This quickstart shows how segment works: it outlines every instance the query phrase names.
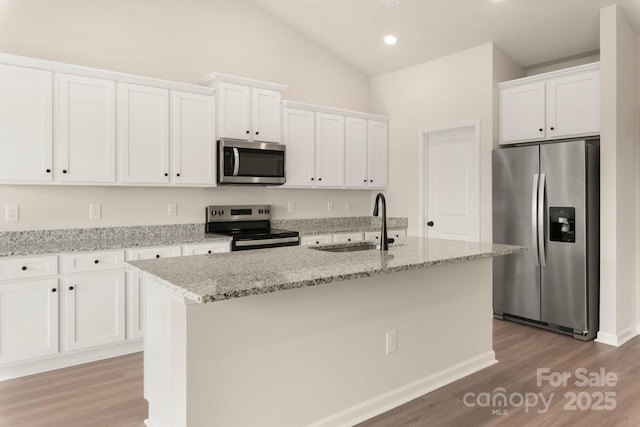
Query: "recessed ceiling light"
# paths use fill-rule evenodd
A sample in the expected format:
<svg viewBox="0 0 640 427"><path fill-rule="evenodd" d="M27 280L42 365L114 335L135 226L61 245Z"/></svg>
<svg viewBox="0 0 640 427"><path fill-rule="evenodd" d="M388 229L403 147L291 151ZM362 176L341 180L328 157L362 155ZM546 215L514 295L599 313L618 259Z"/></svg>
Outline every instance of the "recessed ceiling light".
<svg viewBox="0 0 640 427"><path fill-rule="evenodd" d="M389 34L384 37L384 40L385 44L390 45L395 45L397 42L397 38L393 35Z"/></svg>
<svg viewBox="0 0 640 427"><path fill-rule="evenodd" d="M399 0L381 0L384 5L390 8L392 8L398 6L400 2Z"/></svg>

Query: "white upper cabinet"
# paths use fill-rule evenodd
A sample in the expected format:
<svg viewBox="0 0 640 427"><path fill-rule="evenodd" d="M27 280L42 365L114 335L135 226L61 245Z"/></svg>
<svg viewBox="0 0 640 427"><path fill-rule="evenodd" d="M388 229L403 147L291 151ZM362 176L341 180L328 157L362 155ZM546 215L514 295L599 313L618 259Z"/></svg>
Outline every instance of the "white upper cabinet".
<svg viewBox="0 0 640 427"><path fill-rule="evenodd" d="M368 184L367 165L367 139L367 120L359 118L347 117L345 123L346 134L345 145L346 177L346 186L353 188L366 188Z"/></svg>
<svg viewBox="0 0 640 427"><path fill-rule="evenodd" d="M345 184L345 117L340 115L321 113L316 113L316 187L343 187Z"/></svg>
<svg viewBox="0 0 640 427"><path fill-rule="evenodd" d="M51 181L53 168L52 161L52 72L0 64L0 181L34 183Z"/></svg>
<svg viewBox="0 0 640 427"><path fill-rule="evenodd" d="M512 143L596 135L600 134L600 79L599 62L516 80L500 84L500 143Z"/></svg>
<svg viewBox="0 0 640 427"><path fill-rule="evenodd" d="M252 139L257 141L272 142L281 142L281 96L280 92L264 89L252 88Z"/></svg>
<svg viewBox="0 0 640 427"><path fill-rule="evenodd" d="M115 152L115 85L113 81L66 74L59 74L56 79L57 109L55 179L66 182L99 183L113 183L116 179Z"/></svg>
<svg viewBox="0 0 640 427"><path fill-rule="evenodd" d="M152 184L165 184L169 182L169 90L160 88L129 84L118 84L118 131L120 159L120 180L127 183Z"/></svg>
<svg viewBox="0 0 640 427"><path fill-rule="evenodd" d="M368 147L367 151L368 165L368 188L375 189L383 189L387 187L388 183L388 122L368 120Z"/></svg>
<svg viewBox="0 0 640 427"><path fill-rule="evenodd" d="M315 113L310 111L284 107L283 110L283 142L286 146L285 174L286 178L286 186L309 187L315 183Z"/></svg>
<svg viewBox="0 0 640 427"><path fill-rule="evenodd" d="M270 142L280 143L282 139L281 94L287 87L273 83L216 73L212 73L201 80L200 85L215 87L217 91L218 104L217 109L218 118L217 123L217 133L219 138L227 138L251 141Z"/></svg>
<svg viewBox="0 0 640 427"><path fill-rule="evenodd" d="M176 91L172 91L171 105L172 111L172 141L173 147L172 182L184 185L216 185L216 150L215 127L215 104L213 96Z"/></svg>
<svg viewBox="0 0 640 427"><path fill-rule="evenodd" d="M218 86L219 107L218 126L218 135L222 138L244 139L247 140L251 139L251 87L225 82L220 82Z"/></svg>

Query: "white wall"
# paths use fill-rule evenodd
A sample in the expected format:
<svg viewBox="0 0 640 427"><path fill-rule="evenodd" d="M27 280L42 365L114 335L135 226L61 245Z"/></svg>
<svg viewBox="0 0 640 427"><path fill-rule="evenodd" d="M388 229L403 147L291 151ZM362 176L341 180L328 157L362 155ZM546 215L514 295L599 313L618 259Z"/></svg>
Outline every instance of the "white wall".
<svg viewBox="0 0 640 427"><path fill-rule="evenodd" d="M506 80L520 76L520 71L502 52L490 43L395 72L374 76L372 80L372 108L374 112L391 116L389 161L390 183L387 193L388 209L392 216L409 216L409 234L417 235L419 231L418 217L419 181L418 135L420 129L430 128L472 120L480 120L480 184L481 240L488 241L492 240L491 167L491 151L498 137L494 130L494 121L497 110L496 82L502 79Z"/></svg>
<svg viewBox="0 0 640 427"><path fill-rule="evenodd" d="M637 333L636 277L638 254L636 246L637 234L629 232L637 228L636 199L638 192L633 184L637 182L638 102L637 36L617 5L601 9L600 21L601 35L600 45L601 51L602 102L601 115L601 221L600 330L597 340L619 346Z"/></svg>
<svg viewBox="0 0 640 427"><path fill-rule="evenodd" d="M216 0L56 0L5 0L0 3L0 52L9 53L191 83L214 71L289 85L283 98L368 112L370 103L369 78L302 36L251 2ZM32 187L0 186L0 210L6 204L19 204L21 218L19 222L4 222L4 214L0 218L0 231L12 230L203 222L203 207L211 203L245 203L262 202L274 204L276 218L294 217L371 215L370 191L315 191L230 188L215 189ZM88 203L103 203L103 219L89 221ZM179 217L167 217L167 205L171 202L178 202ZM295 200L296 212L288 215L286 208L288 200ZM326 209L328 200L335 202L335 211L330 213ZM348 199L352 204L351 212L344 212L344 203Z"/></svg>
<svg viewBox="0 0 640 427"><path fill-rule="evenodd" d="M636 41L637 48L636 51L636 68L638 80L637 81L637 107L636 111L637 129L637 133L638 137L636 147L636 211L637 215L636 224L636 254L640 257L640 34ZM637 328L638 333L640 334L640 262L636 262L636 276L637 288L636 292L637 300L637 312L636 316Z"/></svg>

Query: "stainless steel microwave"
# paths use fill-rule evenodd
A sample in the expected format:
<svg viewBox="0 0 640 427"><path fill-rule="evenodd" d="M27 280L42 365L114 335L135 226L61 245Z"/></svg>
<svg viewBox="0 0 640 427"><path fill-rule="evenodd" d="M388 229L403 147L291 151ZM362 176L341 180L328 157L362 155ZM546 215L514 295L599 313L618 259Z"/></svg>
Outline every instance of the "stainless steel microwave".
<svg viewBox="0 0 640 427"><path fill-rule="evenodd" d="M218 143L218 184L224 185L243 184L281 185L285 183L285 145L276 143L254 142L226 139L220 139Z"/></svg>

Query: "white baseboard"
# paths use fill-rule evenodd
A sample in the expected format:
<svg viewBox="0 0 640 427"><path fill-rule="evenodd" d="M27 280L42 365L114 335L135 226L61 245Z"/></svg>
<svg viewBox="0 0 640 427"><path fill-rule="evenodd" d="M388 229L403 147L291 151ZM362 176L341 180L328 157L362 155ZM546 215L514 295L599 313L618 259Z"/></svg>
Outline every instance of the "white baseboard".
<svg viewBox="0 0 640 427"><path fill-rule="evenodd" d="M329 416L305 426L307 427L349 427L379 415L414 399L492 365L496 363L495 352L491 351L425 377L421 379L348 408L338 413Z"/></svg>
<svg viewBox="0 0 640 427"><path fill-rule="evenodd" d="M0 368L0 381L4 381L30 375L63 368L109 358L139 352L143 350L143 339L133 341L126 341L126 342L83 351L78 351L71 353L60 353L49 357L2 366Z"/></svg>
<svg viewBox="0 0 640 427"><path fill-rule="evenodd" d="M601 343L613 346L618 347L622 345L636 336L640 334L640 324L638 325L634 325L627 328L617 334L608 333L600 331L598 332L597 337L595 341Z"/></svg>

